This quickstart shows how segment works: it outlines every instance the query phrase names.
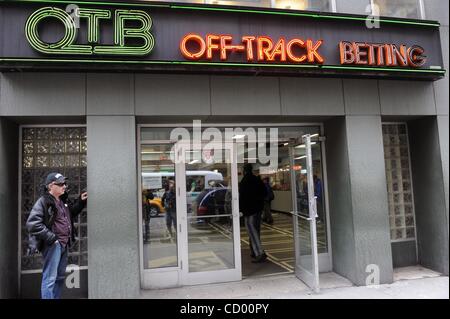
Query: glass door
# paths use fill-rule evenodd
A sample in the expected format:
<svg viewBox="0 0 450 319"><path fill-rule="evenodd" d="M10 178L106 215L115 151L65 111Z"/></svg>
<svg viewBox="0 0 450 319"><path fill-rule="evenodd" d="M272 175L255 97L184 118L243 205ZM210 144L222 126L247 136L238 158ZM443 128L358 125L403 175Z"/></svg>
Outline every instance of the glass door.
<svg viewBox="0 0 450 319"><path fill-rule="evenodd" d="M183 285L201 284L241 280L241 259L238 202L237 167L236 153L234 143L217 145L211 148L204 145L198 149L193 149L190 144L179 142L175 147L177 172L176 181L178 215L180 219L178 233L180 237L181 281Z"/></svg>
<svg viewBox="0 0 450 319"><path fill-rule="evenodd" d="M317 293L319 292L319 268L317 242L317 233L316 226L317 210L315 182L313 175L313 167L311 145L311 135L307 134L302 137L302 143L295 144L290 147L291 185L293 191L292 198L294 233L295 261L295 275Z"/></svg>

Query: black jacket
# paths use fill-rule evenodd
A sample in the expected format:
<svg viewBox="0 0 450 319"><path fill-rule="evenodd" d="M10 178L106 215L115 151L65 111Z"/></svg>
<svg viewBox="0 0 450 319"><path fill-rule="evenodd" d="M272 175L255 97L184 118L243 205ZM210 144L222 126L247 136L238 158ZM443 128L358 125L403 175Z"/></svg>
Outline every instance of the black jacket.
<svg viewBox="0 0 450 319"><path fill-rule="evenodd" d="M239 202L240 210L244 216L250 216L262 212L264 205L264 199L266 196L266 188L260 177L256 176L252 174L246 174L244 176L239 184Z"/></svg>
<svg viewBox="0 0 450 319"><path fill-rule="evenodd" d="M51 245L59 238L53 233L52 228L57 212L56 203L56 199L50 194L47 192L39 198L33 207L27 220L26 227L29 233L29 254L33 254L37 251L42 252L46 247ZM82 201L80 196L73 204L68 198L67 193L66 193L59 198L68 206L70 214L72 232L71 233L71 237L69 241L69 246L75 242L76 230L74 227L74 220L79 215L86 205L86 201Z"/></svg>

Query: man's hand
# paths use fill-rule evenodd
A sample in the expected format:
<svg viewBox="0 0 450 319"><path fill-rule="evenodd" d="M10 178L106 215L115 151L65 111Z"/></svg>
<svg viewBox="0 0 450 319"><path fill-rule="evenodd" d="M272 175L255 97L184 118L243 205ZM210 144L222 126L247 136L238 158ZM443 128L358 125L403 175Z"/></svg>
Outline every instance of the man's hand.
<svg viewBox="0 0 450 319"><path fill-rule="evenodd" d="M88 196L87 192L85 192L81 194L81 200L85 201L86 199L87 201Z"/></svg>

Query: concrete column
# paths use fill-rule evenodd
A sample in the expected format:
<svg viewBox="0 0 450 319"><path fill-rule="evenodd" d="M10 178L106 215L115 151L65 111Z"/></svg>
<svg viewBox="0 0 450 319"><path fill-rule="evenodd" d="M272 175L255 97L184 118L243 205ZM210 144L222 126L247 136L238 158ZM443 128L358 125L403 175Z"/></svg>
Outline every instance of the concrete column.
<svg viewBox="0 0 450 319"><path fill-rule="evenodd" d="M139 267L137 181L136 152L136 129L134 116L87 116L88 164L87 174L89 199L88 200L88 233L89 275L88 286L89 298L136 298L140 293Z"/></svg>
<svg viewBox="0 0 450 319"><path fill-rule="evenodd" d="M393 279L393 273L388 213L387 195L381 121L380 116L346 116L332 119L325 123L328 183L330 210L330 221L334 271L346 277L357 285L366 285L366 278L374 271L366 267L375 264L379 269L380 283L390 283Z"/></svg>
<svg viewBox="0 0 450 319"><path fill-rule="evenodd" d="M448 203L448 116L441 116L437 117L428 117L410 122L408 126L409 130L413 184L414 194L419 263L424 266L448 275L449 271L449 226Z"/></svg>
<svg viewBox="0 0 450 319"><path fill-rule="evenodd" d="M17 195L18 175L18 126L14 123L4 118L0 117L0 174L1 178L0 189L0 299L18 297L18 212L17 205L18 199Z"/></svg>

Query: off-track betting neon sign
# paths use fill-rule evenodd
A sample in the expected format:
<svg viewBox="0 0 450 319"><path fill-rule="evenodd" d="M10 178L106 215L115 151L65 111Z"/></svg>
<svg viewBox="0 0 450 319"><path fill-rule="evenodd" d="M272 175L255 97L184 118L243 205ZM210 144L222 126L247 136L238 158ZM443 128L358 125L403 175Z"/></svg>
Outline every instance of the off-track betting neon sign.
<svg viewBox="0 0 450 319"><path fill-rule="evenodd" d="M73 16L60 8L52 7L44 7L31 14L27 20L25 28L25 35L31 46L40 53L51 55L85 55L146 56L151 52L155 44L154 38L150 31L152 27L152 19L146 11L138 10L77 8L76 16L84 22L87 34L85 43L78 43L79 26ZM323 39L272 37L265 35L249 35L237 36L226 34L210 34L202 35L194 33L187 33L179 42L179 51L185 59L196 61L229 61L233 55L232 61L236 61L236 56L240 56L249 63L273 63L306 64L323 65L326 59L320 50L325 51ZM426 62L425 50L417 45L410 46L387 43L375 43L342 41L334 45L339 53L341 65L355 65L359 66L417 68L422 67ZM48 43L42 40L38 31L40 23L48 19L55 20L64 26L64 36L55 43ZM113 24L113 44L105 44L105 39L100 39L100 26L108 22Z"/></svg>

